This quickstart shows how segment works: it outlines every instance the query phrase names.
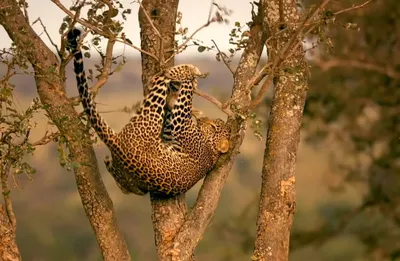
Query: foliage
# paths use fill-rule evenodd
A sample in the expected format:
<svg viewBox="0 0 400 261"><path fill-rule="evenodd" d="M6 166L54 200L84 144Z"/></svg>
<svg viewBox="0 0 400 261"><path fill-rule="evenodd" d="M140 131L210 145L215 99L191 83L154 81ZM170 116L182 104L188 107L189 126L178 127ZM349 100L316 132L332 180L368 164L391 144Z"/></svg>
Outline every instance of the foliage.
<svg viewBox="0 0 400 261"><path fill-rule="evenodd" d="M33 153L35 149L33 144L28 140L31 129L35 127L35 123L32 120L33 116L41 109L41 105L38 99L34 99L29 107L24 111L20 111L15 104L13 93L15 86L9 81L11 77L15 75L14 66L17 64L21 65L22 63L15 58L22 56L4 55L0 58L2 63L6 65L8 69L6 74L0 82L0 166L3 185L3 189L5 188L10 170L15 175L26 174L30 179L35 172L35 169L27 162L25 156ZM3 191L3 193L9 193L9 191Z"/></svg>
<svg viewBox="0 0 400 261"><path fill-rule="evenodd" d="M396 259L400 252L400 245L393 242L400 242L400 160L399 135L400 131L399 104L400 98L399 47L398 42L400 38L398 18L400 14L400 8L397 1L393 0L373 1L368 7L345 17L338 23L349 29L344 30L336 26L330 26L327 32L331 37L334 48L325 49L333 52L322 51L314 53L313 60L316 67L312 70L311 89L305 110L305 128L308 132L307 137L308 142L325 149L332 155L332 162L341 178L342 182L331 187L333 193L339 195L344 192L348 185L361 188L360 193L365 190L362 205L331 216L325 216L326 224L322 230L314 236L313 242L318 241L321 237L328 238L343 234L354 234L367 246L368 254L374 253L376 260ZM334 220L341 225L331 230L329 224ZM358 25L355 31L353 25Z"/></svg>

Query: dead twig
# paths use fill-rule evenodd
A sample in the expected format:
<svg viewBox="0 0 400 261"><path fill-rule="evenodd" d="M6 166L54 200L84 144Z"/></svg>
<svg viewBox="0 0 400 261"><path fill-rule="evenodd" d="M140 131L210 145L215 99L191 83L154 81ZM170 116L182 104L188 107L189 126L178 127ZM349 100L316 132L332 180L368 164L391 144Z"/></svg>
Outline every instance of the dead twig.
<svg viewBox="0 0 400 261"><path fill-rule="evenodd" d="M222 59L227 68L229 69L233 76L234 74L235 71L231 68L230 64L226 61L226 59L225 54L221 52L219 48L214 40L211 40L216 48Z"/></svg>
<svg viewBox="0 0 400 261"><path fill-rule="evenodd" d="M32 143L32 146L38 146L45 145L54 140L61 135L59 132L52 133L48 135L48 131L46 131L45 135L39 140L35 142Z"/></svg>
<svg viewBox="0 0 400 261"><path fill-rule="evenodd" d="M45 25L43 23L40 17L36 19L32 24L33 25L38 22L39 22L42 27L44 31L44 32L49 40L53 47L55 47L56 50L60 58L61 56L62 58L61 52L57 45L54 42L50 36Z"/></svg>
<svg viewBox="0 0 400 261"><path fill-rule="evenodd" d="M166 60L164 64L166 64L171 60L178 54L182 52L186 47L189 42L190 41L191 41L198 32L207 27L212 23L220 21L221 17L216 15L212 18L211 19L212 9L215 4L215 3L213 0L212 3L210 7L209 14L207 20L207 22L194 31L182 44L178 46L173 54Z"/></svg>
<svg viewBox="0 0 400 261"><path fill-rule="evenodd" d="M223 104L214 97L200 90L197 89L193 92L195 93L199 96L204 98L216 105L219 109L229 116L234 116L235 114L227 107L224 108Z"/></svg>
<svg viewBox="0 0 400 261"><path fill-rule="evenodd" d="M351 11L357 9L362 8L369 4L369 3L373 1L374 0L369 0L363 3L364 4L356 5L352 5L351 7L335 12L334 15L338 15L342 13Z"/></svg>

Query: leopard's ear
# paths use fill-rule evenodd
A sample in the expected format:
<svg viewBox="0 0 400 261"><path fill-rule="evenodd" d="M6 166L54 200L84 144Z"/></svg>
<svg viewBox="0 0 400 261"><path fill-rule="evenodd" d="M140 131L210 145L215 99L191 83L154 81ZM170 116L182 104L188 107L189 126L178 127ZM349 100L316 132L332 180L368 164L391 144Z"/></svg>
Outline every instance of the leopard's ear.
<svg viewBox="0 0 400 261"><path fill-rule="evenodd" d="M181 86L181 82L179 81L174 80L170 80L169 83L169 90L172 92L177 92L179 91Z"/></svg>

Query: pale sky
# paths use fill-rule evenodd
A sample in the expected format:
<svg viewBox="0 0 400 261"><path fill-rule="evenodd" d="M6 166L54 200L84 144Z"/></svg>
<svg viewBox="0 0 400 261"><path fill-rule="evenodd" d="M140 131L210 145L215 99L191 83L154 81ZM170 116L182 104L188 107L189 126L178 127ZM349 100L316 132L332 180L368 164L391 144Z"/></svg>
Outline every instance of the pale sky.
<svg viewBox="0 0 400 261"><path fill-rule="evenodd" d="M213 39L222 51L226 51L229 47L228 39L230 30L233 28L235 20L244 24L250 20L250 15L251 8L249 1L235 0L237 1L221 0L215 0L221 6L225 6L234 12L228 18L230 22L228 25L215 23L212 24L198 33L196 38L202 40L205 44L212 45L211 40ZM40 17L54 41L58 44L60 43L60 37L58 32L61 23L65 15L58 7L49 0L27 0L29 7L29 18L31 23ZM189 35L207 21L208 14L210 9L211 1L187 0L180 0L179 9L183 14L182 24L189 29ZM140 47L138 16L138 4L130 0L121 0L125 7L131 8L132 12L128 17L128 21L125 22L124 31L129 39L132 40L133 44ZM0 48L9 47L11 42L4 30L0 25ZM38 22L33 27L38 34L41 34L41 38L50 46L49 42L43 33L43 29ZM197 53L197 48L193 47L183 53L183 56ZM125 46L125 54L140 54L130 47ZM67 7L71 6L72 0L60 0ZM123 48L122 43L115 46L115 52L120 52ZM215 53L210 53L210 55L215 55Z"/></svg>

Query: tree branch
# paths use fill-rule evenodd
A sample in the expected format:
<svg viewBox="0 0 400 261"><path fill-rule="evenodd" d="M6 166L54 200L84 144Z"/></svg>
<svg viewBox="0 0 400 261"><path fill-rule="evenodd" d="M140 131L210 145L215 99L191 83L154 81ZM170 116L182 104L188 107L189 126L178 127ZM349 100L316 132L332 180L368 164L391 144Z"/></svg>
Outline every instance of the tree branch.
<svg viewBox="0 0 400 261"><path fill-rule="evenodd" d="M12 227L13 227L3 206L0 203L0 260L5 261L19 261L22 259L21 258L18 247L16 243L16 236L15 232Z"/></svg>
<svg viewBox="0 0 400 261"><path fill-rule="evenodd" d="M174 45L176 20L178 4L178 0L166 0L161 3L157 0L143 0L142 3L143 8L139 8L139 23L141 30L141 47L148 53L157 53L161 45L160 38L153 28L154 26L163 37L163 57L171 57ZM173 239L184 221L187 210L185 195L164 199L160 199L150 195L152 211L152 218L155 237L155 243L157 248L158 260L167 260L168 252ZM142 81L145 95L153 76L160 71L160 63L143 52L141 53L142 63ZM166 67L174 66L174 59L167 59ZM151 25L143 10L146 10L150 13Z"/></svg>
<svg viewBox="0 0 400 261"><path fill-rule="evenodd" d="M198 89L193 92L197 94L197 95L206 99L214 104L222 111L229 116L233 117L235 115L230 109L223 106L223 104L214 97Z"/></svg>
<svg viewBox="0 0 400 261"><path fill-rule="evenodd" d="M319 58L313 58L313 62L316 66L320 67L322 71L326 71L338 67L344 68L343 67L355 68L370 71L376 72L387 76L394 79L400 79L400 72L397 72L394 68L387 66L377 64L366 61L355 60L345 59L340 59L336 58L334 59L322 60Z"/></svg>
<svg viewBox="0 0 400 261"><path fill-rule="evenodd" d="M213 43L216 48L222 59L222 60L226 66L230 71L232 74L233 76L235 72L233 69L232 69L230 65L226 60L225 54L221 52L218 46L214 40L212 40Z"/></svg>
<svg viewBox="0 0 400 261"><path fill-rule="evenodd" d="M173 256L172 260L181 260L186 261L193 254L194 250L205 231L217 207L221 192L241 146L247 126L245 119L238 117L229 117L229 123L232 128L231 148L229 152L221 157L215 169L206 176L194 207L187 217L172 245L171 255ZM250 100L249 91L247 87L249 79L251 79L255 72L262 53L265 36L262 32L262 16L263 11L261 10L254 20L250 31L250 35L247 46L243 53L234 76L234 84L232 93L232 97L240 97L233 105L238 108L244 108L249 104Z"/></svg>

